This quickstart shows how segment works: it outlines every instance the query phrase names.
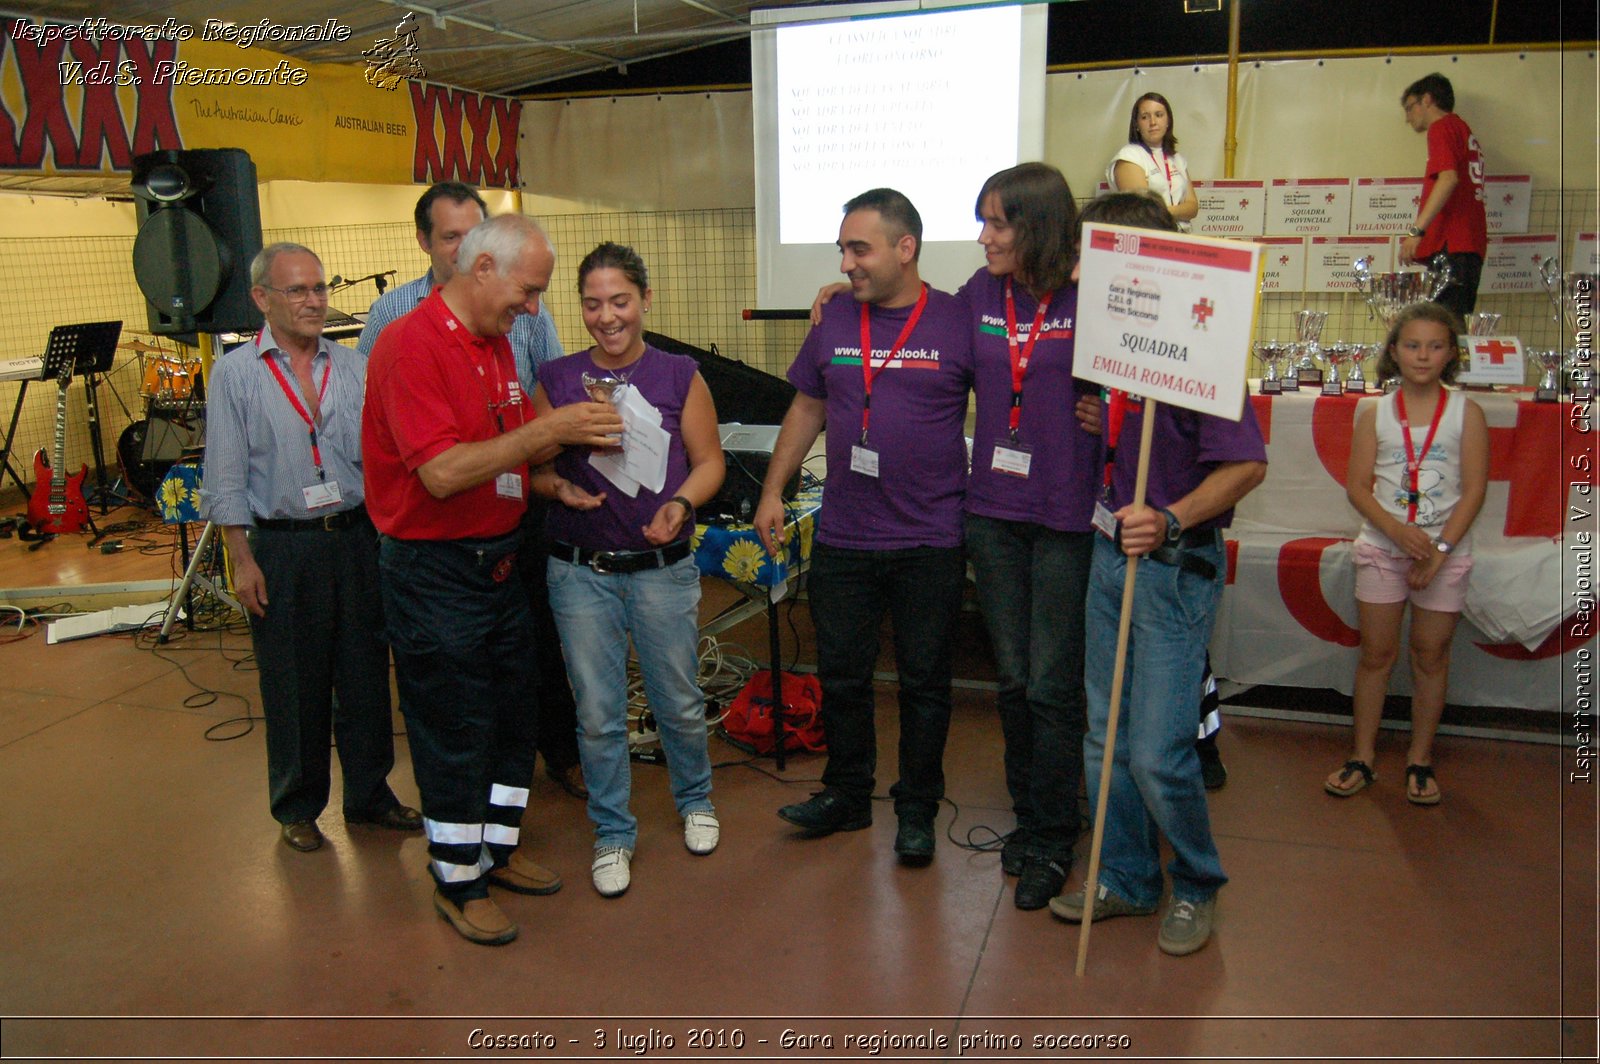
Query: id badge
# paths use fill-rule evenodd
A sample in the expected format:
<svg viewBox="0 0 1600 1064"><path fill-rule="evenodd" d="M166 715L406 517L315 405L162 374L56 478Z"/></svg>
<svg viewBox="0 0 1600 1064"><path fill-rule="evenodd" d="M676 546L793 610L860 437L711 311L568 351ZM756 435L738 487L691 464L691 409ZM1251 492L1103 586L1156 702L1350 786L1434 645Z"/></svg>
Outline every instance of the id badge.
<svg viewBox="0 0 1600 1064"><path fill-rule="evenodd" d="M497 498L523 500L522 478L520 473L507 472L499 475L495 478L495 489Z"/></svg>
<svg viewBox="0 0 1600 1064"><path fill-rule="evenodd" d="M307 508L312 510L336 504L343 500L337 481L329 480L304 487L302 491L304 501Z"/></svg>
<svg viewBox="0 0 1600 1064"><path fill-rule="evenodd" d="M1112 512L1103 501L1097 501L1095 507L1092 519L1093 527L1108 538L1115 541L1117 530L1117 521Z"/></svg>
<svg viewBox="0 0 1600 1064"><path fill-rule="evenodd" d="M850 467L852 471L875 478L879 477L879 453L857 443L852 446Z"/></svg>
<svg viewBox="0 0 1600 1064"><path fill-rule="evenodd" d="M1024 479L1028 477L1031 465L1031 449L1026 444L1014 443L1009 440L996 443L992 456L991 469L995 472Z"/></svg>

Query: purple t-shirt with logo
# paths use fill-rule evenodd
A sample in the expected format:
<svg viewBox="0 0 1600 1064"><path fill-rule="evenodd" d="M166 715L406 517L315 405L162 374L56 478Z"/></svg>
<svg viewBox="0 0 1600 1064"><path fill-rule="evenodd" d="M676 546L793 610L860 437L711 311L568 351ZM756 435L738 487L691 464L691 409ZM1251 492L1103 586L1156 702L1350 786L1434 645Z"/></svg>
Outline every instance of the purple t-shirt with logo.
<svg viewBox="0 0 1600 1064"><path fill-rule="evenodd" d="M1030 452L1029 469L1026 478L993 469L993 454L999 441L1010 447L1009 422L1013 388L1005 299L1005 280L981 268L957 293L970 307L974 326L976 417L966 511L986 517L1035 523L1060 531L1088 532L1102 464L1099 439L1079 426L1073 409L1081 392L1096 393L1098 388L1072 378L1077 287L1070 285L1052 295L1023 380L1018 442ZM1012 282L1019 351L1025 346L1039 303L1023 284Z"/></svg>
<svg viewBox="0 0 1600 1064"><path fill-rule="evenodd" d="M1266 461L1266 449L1251 401L1244 399L1242 420L1235 422L1161 403L1152 439L1145 503L1152 508L1168 507L1194 490L1219 464L1240 461ZM1118 442L1109 507L1113 512L1131 503L1134 492L1144 403L1131 397ZM1226 528L1231 524L1232 509L1190 527L1195 529ZM1109 432L1109 421L1103 413L1103 435Z"/></svg>
<svg viewBox="0 0 1600 1064"><path fill-rule="evenodd" d="M554 541L595 550L626 551L655 549L641 532L662 505L678 493L690 470L681 429L682 411L698 364L690 357L666 353L647 345L644 355L632 365L617 372L596 367L591 350L546 362L538 368L539 381L553 408L589 400L581 375L622 377L661 413L661 427L670 437L666 473L662 491L654 493L643 487L631 498L589 463L591 447L567 447L555 458L555 469L561 476L592 494L606 493L602 507L584 512L554 502L548 509L547 530ZM688 528L681 537L687 539L693 528Z"/></svg>
<svg viewBox="0 0 1600 1064"><path fill-rule="evenodd" d="M963 300L929 287L926 309L896 359L879 368L914 309L870 307L870 333L874 372L868 447L879 456L877 478L851 470L852 448L860 442L865 390L860 348L860 305L846 292L834 297L823 309L822 320L808 335L786 376L800 392L826 403L826 483L816 538L829 546L863 550L887 550L926 546L951 547L962 543L961 512L967 465L963 428L973 370L970 315Z"/></svg>

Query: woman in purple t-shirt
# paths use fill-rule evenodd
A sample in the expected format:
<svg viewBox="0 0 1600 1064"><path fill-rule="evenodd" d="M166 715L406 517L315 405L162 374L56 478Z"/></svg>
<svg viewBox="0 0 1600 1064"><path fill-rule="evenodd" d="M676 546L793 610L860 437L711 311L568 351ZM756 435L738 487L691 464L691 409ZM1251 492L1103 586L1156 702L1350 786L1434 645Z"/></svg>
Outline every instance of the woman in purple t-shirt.
<svg viewBox="0 0 1600 1064"><path fill-rule="evenodd" d="M579 750L597 837L591 879L602 896L617 897L629 888L638 825L629 808L631 780L628 727L627 663L630 635L664 752L675 805L683 820L685 846L696 855L714 851L721 831L709 797L711 784L703 694L697 683L699 576L691 549L695 510L715 495L725 471L713 400L692 359L660 351L643 341L643 318L652 300L645 264L631 248L605 242L578 266L582 311L594 348L541 365L533 405L540 417L559 406L607 396L624 411L624 445L609 452L570 447L533 475L534 489L565 504L549 512L548 590L577 704Z"/></svg>

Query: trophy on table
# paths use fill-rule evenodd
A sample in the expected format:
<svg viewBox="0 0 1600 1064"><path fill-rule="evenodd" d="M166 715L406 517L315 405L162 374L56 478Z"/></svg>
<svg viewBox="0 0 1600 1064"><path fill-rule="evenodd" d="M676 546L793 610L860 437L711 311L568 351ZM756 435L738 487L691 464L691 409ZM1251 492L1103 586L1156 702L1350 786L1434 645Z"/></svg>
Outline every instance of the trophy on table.
<svg viewBox="0 0 1600 1064"><path fill-rule="evenodd" d="M1493 336L1497 335L1503 315L1499 313L1477 312L1472 315L1468 322L1469 334L1473 336Z"/></svg>
<svg viewBox="0 0 1600 1064"><path fill-rule="evenodd" d="M1357 346L1340 340L1322 347L1322 355L1330 370L1324 378L1321 391L1323 395L1335 396L1344 394L1345 389L1341 381L1341 367L1351 360L1353 351Z"/></svg>
<svg viewBox="0 0 1600 1064"><path fill-rule="evenodd" d="M1376 273L1372 271L1372 256L1355 259L1351 270L1369 307L1369 317L1374 316L1382 320L1386 331L1392 327L1401 310L1411 304L1435 299L1451 281L1451 271L1448 261L1440 256L1421 269Z"/></svg>
<svg viewBox="0 0 1600 1064"><path fill-rule="evenodd" d="M1559 402L1562 389L1560 373L1566 361L1566 352L1558 350L1536 350L1529 352L1532 358L1544 371L1536 387L1535 394L1535 402Z"/></svg>
<svg viewBox="0 0 1600 1064"><path fill-rule="evenodd" d="M1320 351L1319 339L1327 318L1327 312L1305 309L1296 314L1297 339L1295 360L1291 366L1299 384L1321 385L1323 374L1315 362Z"/></svg>
<svg viewBox="0 0 1600 1064"><path fill-rule="evenodd" d="M1259 387L1259 395L1277 395L1284 391L1284 381L1280 375L1280 365L1286 353L1286 346L1274 338L1274 340L1256 340L1253 346L1254 355L1263 363L1264 370Z"/></svg>
<svg viewBox="0 0 1600 1064"><path fill-rule="evenodd" d="M1562 274L1559 256L1550 256L1540 263L1540 275L1554 306L1556 321L1565 328L1563 340L1570 336L1575 345L1569 356L1566 352L1553 352L1568 360L1572 399L1576 402L1593 400L1595 379L1594 356L1594 301L1597 279L1595 274L1571 272ZM1542 381L1535 400L1554 401L1545 397Z"/></svg>
<svg viewBox="0 0 1600 1064"><path fill-rule="evenodd" d="M1373 344L1351 344L1350 354L1351 368L1344 383L1345 392L1355 394L1364 394L1367 390L1367 383L1363 370L1363 363L1378 353L1381 344Z"/></svg>

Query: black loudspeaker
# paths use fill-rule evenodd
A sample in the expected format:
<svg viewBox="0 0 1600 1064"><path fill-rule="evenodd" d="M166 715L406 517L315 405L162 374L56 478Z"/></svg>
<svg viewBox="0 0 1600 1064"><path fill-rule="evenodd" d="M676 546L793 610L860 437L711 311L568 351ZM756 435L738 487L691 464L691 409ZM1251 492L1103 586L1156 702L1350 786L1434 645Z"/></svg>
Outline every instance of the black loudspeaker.
<svg viewBox="0 0 1600 1064"><path fill-rule="evenodd" d="M135 278L149 305L149 328L152 333L185 337L191 344L196 333L254 332L264 320L250 295L249 266L262 247L262 239L256 170L247 152L239 148L156 151L135 157L132 169L132 190L136 200L139 229L132 252Z"/></svg>
<svg viewBox="0 0 1600 1064"><path fill-rule="evenodd" d="M780 425L797 390L788 381L719 354L713 344L711 350L705 350L664 335L647 331L643 335L647 343L665 352L688 355L695 359L712 395L719 422L735 422L754 425Z"/></svg>

